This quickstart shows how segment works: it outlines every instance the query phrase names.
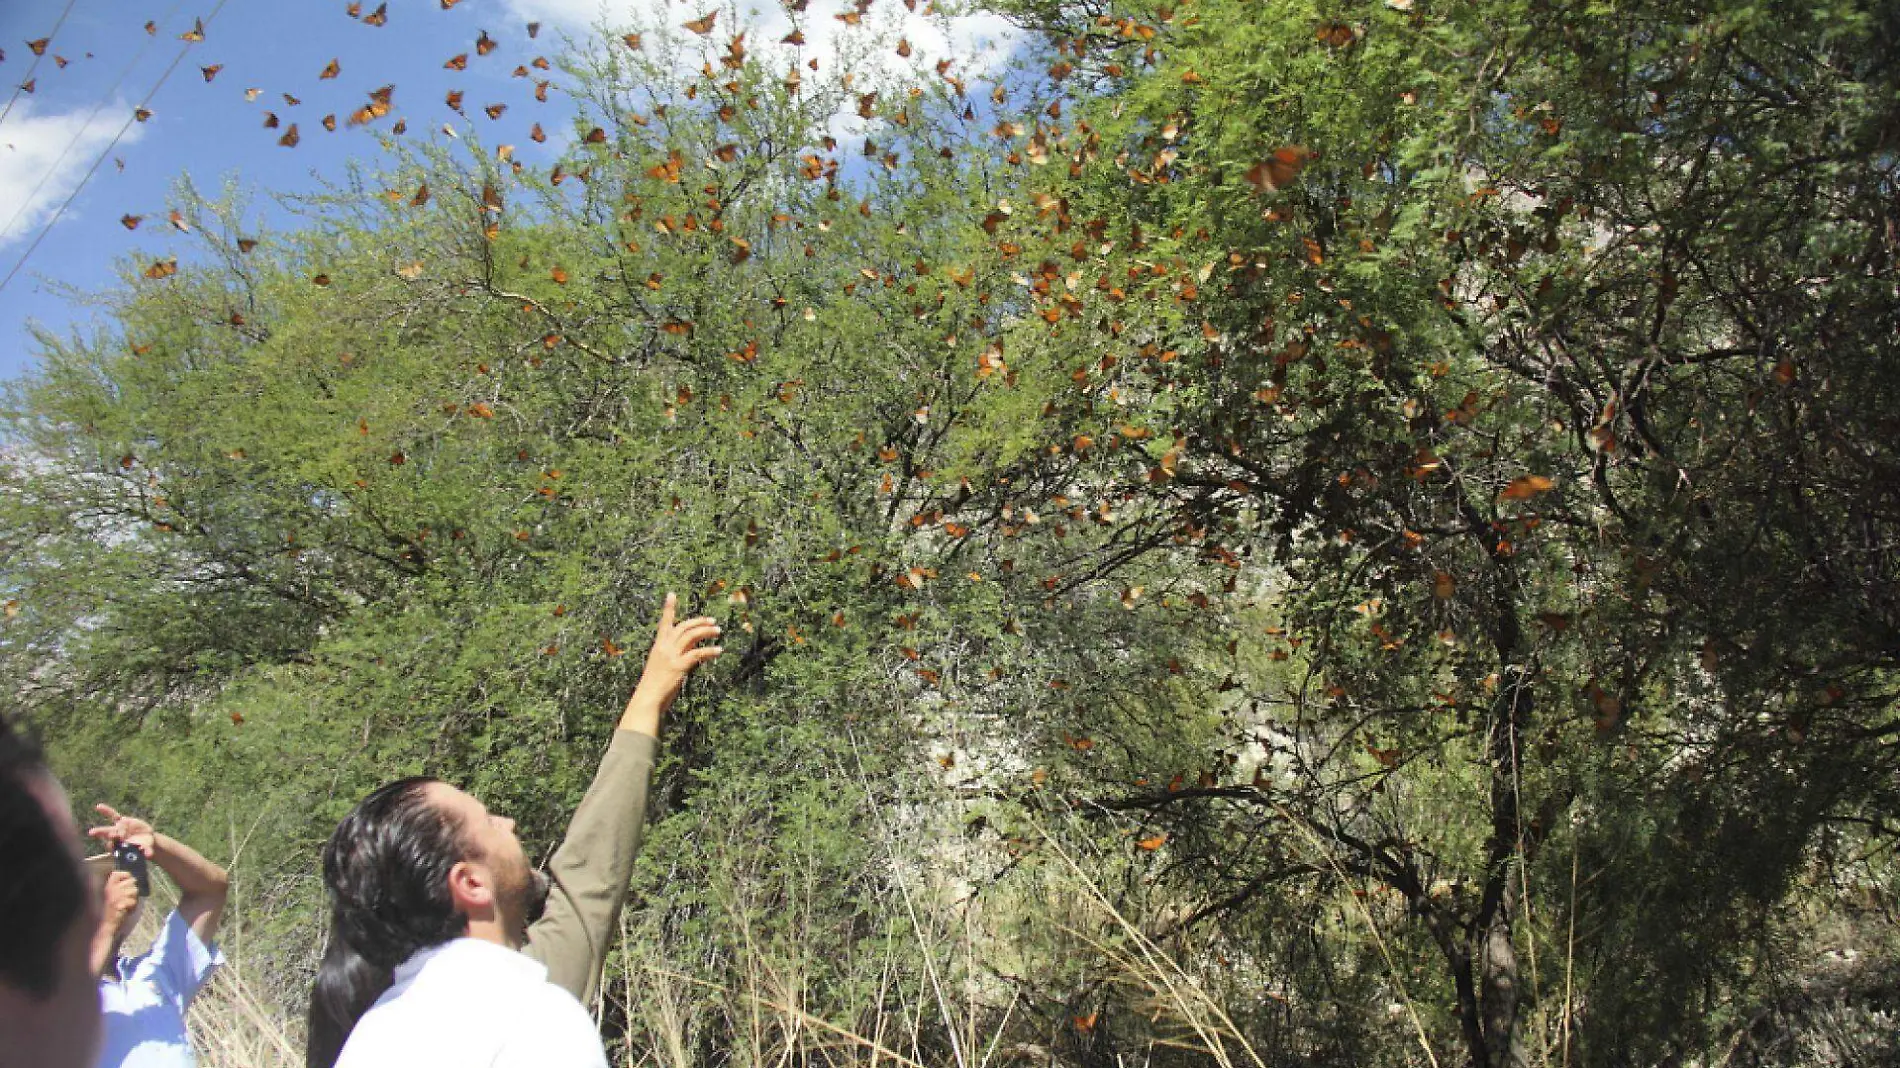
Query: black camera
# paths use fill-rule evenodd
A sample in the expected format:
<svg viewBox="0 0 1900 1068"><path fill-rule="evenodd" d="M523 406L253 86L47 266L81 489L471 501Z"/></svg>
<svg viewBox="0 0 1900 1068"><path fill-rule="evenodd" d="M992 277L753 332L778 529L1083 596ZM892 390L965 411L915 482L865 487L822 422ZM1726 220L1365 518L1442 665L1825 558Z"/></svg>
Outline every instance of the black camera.
<svg viewBox="0 0 1900 1068"><path fill-rule="evenodd" d="M148 859L138 847L130 843L122 842L115 846L112 852L116 869L130 873L133 877L141 900L150 894L150 881Z"/></svg>

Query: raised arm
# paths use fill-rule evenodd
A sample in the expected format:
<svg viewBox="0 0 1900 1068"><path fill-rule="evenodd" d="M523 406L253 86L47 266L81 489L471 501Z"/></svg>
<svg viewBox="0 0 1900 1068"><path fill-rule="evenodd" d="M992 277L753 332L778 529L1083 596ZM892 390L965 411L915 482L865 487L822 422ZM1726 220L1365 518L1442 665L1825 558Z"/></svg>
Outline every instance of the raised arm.
<svg viewBox="0 0 1900 1068"><path fill-rule="evenodd" d="M90 947L89 963L93 976L100 976L106 973L124 939L126 925L139 902L138 888L133 874L116 870L108 873L103 886L103 902L99 921Z"/></svg>
<svg viewBox="0 0 1900 1068"><path fill-rule="evenodd" d="M529 928L526 952L549 968L549 979L571 991L586 1004L592 1000L610 940L626 896L633 865L644 831L647 796L661 722L681 691L687 676L699 665L719 656L722 649L701 644L716 639L721 631L711 618L675 621L676 599L670 593L641 678L623 714L607 753L549 865L551 888L544 916Z"/></svg>
<svg viewBox="0 0 1900 1068"><path fill-rule="evenodd" d="M167 874L181 891L177 909L180 917L206 946L213 945L228 895L229 879L226 870L183 843L157 832L144 819L122 815L105 803L94 808L108 823L88 831L89 835L113 847L124 841L138 847L151 862Z"/></svg>

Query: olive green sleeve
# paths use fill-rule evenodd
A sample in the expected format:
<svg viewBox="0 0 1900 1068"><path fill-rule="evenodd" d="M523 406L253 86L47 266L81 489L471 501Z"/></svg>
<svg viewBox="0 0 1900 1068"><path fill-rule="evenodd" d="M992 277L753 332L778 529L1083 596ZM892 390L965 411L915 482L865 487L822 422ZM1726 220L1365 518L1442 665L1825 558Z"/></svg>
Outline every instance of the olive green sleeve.
<svg viewBox="0 0 1900 1068"><path fill-rule="evenodd" d="M547 967L549 980L569 990L585 1004L590 1004L597 989L605 956L628 892L632 867L643 837L649 787L657 745L654 737L633 731L616 731L593 781L571 820L565 837L549 863L550 891L544 915L529 928L526 953Z"/></svg>

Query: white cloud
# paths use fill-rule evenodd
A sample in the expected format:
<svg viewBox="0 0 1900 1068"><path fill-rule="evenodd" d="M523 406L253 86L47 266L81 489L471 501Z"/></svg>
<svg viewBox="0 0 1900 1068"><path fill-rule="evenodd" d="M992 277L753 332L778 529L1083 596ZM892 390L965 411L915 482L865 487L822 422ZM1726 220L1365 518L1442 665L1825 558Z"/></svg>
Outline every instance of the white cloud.
<svg viewBox="0 0 1900 1068"><path fill-rule="evenodd" d="M730 40L742 29L751 58L778 72L798 68L810 90L821 80L848 85L852 94L937 79L939 60L951 60L950 74L981 96L983 79L1001 77L1025 35L1004 17L982 9L980 0L871 0L805 0L804 10L793 15L782 0L503 0L516 15L531 21L542 21L581 40L602 29L613 35L630 30L643 32L651 49L664 37L679 46L671 54L675 75L688 80L707 63L717 68ZM825 130L852 151L878 124L861 119L849 105L828 118ZM717 11L716 29L702 37L689 33L682 24ZM803 44L795 47L782 40L796 28L803 32ZM897 53L900 40L908 45L906 57ZM819 73L805 65L815 59Z"/></svg>
<svg viewBox="0 0 1900 1068"><path fill-rule="evenodd" d="M126 105L116 104L94 110L81 108L68 112L40 113L23 97L0 130L0 248L31 236L72 192L125 119ZM119 144L135 142L144 131L136 122Z"/></svg>
<svg viewBox="0 0 1900 1068"><path fill-rule="evenodd" d="M940 59L954 59L961 76L979 76L1005 62L1021 38L1020 31L999 15L981 11L921 14L933 6L920 0L914 13L898 0L877 0L859 28L848 27L835 17L858 6L848 0L809 0L808 8L796 18L807 38L802 58L819 57L822 65L834 69L841 60L863 77L894 74L902 62L886 48L869 57L853 45L869 37L892 42L901 37L912 44L911 66L926 68ZM721 13L720 26L708 43L721 46L738 27L728 26L728 16L735 7L740 12L749 48L767 48L794 27L793 19L778 0L504 0L511 12L526 20L548 22L578 36L603 23L608 27L666 27L676 33L682 23L718 9ZM968 0L938 0L937 8L962 8Z"/></svg>
<svg viewBox="0 0 1900 1068"><path fill-rule="evenodd" d="M505 0L506 6L515 14L525 20L557 23L569 28L585 28L605 15L610 22L625 18L630 14L644 8L650 12L664 8L664 0L650 0L644 3L609 0Z"/></svg>

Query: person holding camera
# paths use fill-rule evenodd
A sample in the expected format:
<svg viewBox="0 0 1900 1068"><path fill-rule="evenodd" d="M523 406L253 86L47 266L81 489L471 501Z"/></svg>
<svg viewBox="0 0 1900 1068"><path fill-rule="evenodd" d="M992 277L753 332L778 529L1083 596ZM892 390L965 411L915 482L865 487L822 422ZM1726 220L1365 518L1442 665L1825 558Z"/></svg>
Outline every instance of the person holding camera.
<svg viewBox="0 0 1900 1068"><path fill-rule="evenodd" d="M99 1068L190 1068L197 1062L186 1029L186 1011L192 999L224 959L214 943L230 886L227 872L188 846L154 830L149 823L100 803L94 808L106 822L87 833L107 846L113 867L104 880L102 909L91 947L91 964L97 977L105 1027ZM169 913L149 951L133 958L121 955L122 944L135 925L150 891L149 867L153 864L168 875L181 892L176 909Z"/></svg>
<svg viewBox="0 0 1900 1068"><path fill-rule="evenodd" d="M660 723L694 669L722 653L712 642L721 631L710 617L675 622L676 599L669 593L643 672L596 775L545 875L531 867L512 823L460 789L432 778L406 778L374 790L341 821L322 853L323 876L332 904L331 931L309 1006L307 1068L408 1068L425 1065L501 1068L606 1068L600 1035L584 1003L593 997L638 851Z"/></svg>

